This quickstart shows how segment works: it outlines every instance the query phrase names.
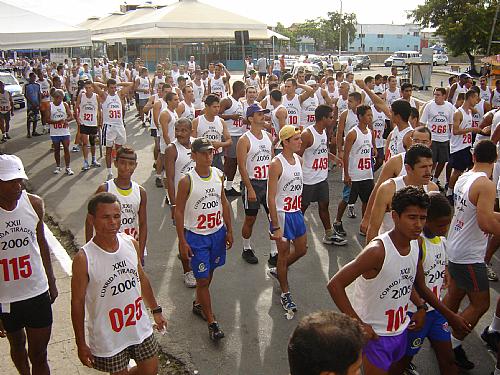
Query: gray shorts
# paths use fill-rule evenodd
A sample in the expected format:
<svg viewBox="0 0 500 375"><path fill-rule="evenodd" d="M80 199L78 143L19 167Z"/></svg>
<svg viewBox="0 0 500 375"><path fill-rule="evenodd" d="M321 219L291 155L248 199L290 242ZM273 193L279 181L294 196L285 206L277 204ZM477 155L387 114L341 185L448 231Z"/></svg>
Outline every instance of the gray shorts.
<svg viewBox="0 0 500 375"><path fill-rule="evenodd" d="M485 263L463 264L454 263L450 261L448 265L448 270L450 275L456 283L457 287L469 292L474 292L489 291L489 283L487 275L487 271Z"/></svg>
<svg viewBox="0 0 500 375"><path fill-rule="evenodd" d="M444 163L448 162L449 158L450 150L449 145L449 141L440 142L436 141L432 141L431 147L432 153L433 162L436 163Z"/></svg>
<svg viewBox="0 0 500 375"><path fill-rule="evenodd" d="M232 142L231 146L227 147L225 150L225 155L226 157L235 159L237 158L236 151L237 142L241 136L231 136Z"/></svg>
<svg viewBox="0 0 500 375"><path fill-rule="evenodd" d="M329 189L328 180L323 181L313 185L308 185L304 184L302 194L302 207L306 207L310 205L310 203L315 202L329 202Z"/></svg>
<svg viewBox="0 0 500 375"><path fill-rule="evenodd" d="M222 156L222 151L221 153L215 154L214 153L212 164L212 166L217 168L221 170L222 171L224 171Z"/></svg>
<svg viewBox="0 0 500 375"><path fill-rule="evenodd" d="M267 180L257 180L251 179L250 181L253 188L255 192L257 200L255 201L248 201L247 196L247 190L244 184L242 184L242 198L246 216L256 216L261 205L263 206L266 213L269 213L267 202Z"/></svg>
<svg viewBox="0 0 500 375"><path fill-rule="evenodd" d="M356 181L352 181L352 183L348 201L348 204L353 204L357 201L358 195L362 203L367 203L372 192L374 187L374 182L372 178L368 180Z"/></svg>
<svg viewBox="0 0 500 375"><path fill-rule="evenodd" d="M138 107L143 107L147 104L148 100L149 99L139 99L138 102Z"/></svg>

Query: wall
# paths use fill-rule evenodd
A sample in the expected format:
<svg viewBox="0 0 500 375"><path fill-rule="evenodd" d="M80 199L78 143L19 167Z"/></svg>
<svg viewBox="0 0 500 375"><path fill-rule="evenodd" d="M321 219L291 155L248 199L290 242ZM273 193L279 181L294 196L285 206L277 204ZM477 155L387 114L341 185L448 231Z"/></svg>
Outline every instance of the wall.
<svg viewBox="0 0 500 375"><path fill-rule="evenodd" d="M420 50L420 30L418 25L408 24L404 25L366 24L358 24L356 27L356 37L349 47L349 52L356 53L361 53L394 52L400 50ZM363 43L364 49L362 47Z"/></svg>

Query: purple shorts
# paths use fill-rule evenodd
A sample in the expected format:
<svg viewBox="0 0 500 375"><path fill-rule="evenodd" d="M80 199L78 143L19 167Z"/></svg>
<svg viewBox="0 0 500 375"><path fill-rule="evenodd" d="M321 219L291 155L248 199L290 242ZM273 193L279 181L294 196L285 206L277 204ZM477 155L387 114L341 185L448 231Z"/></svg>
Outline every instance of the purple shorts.
<svg viewBox="0 0 500 375"><path fill-rule="evenodd" d="M370 340L363 349L363 353L370 362L375 366L385 371L388 371L392 363L399 361L404 356L407 346L407 332L406 330L402 333L395 336L379 336L379 338L375 340Z"/></svg>

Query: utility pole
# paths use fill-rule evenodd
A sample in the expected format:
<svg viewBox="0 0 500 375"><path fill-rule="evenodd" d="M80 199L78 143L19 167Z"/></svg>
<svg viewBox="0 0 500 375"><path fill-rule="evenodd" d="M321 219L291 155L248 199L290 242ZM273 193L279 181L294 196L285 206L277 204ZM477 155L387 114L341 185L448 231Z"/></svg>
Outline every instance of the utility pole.
<svg viewBox="0 0 500 375"><path fill-rule="evenodd" d="M496 6L496 10L492 25L491 33L490 36L488 46L486 55L489 56L490 54L492 41L496 25L500 6L500 2L498 2Z"/></svg>
<svg viewBox="0 0 500 375"><path fill-rule="evenodd" d="M341 55L342 37L342 32L341 27L342 29L342 0L340 0L340 15L339 32L339 58Z"/></svg>

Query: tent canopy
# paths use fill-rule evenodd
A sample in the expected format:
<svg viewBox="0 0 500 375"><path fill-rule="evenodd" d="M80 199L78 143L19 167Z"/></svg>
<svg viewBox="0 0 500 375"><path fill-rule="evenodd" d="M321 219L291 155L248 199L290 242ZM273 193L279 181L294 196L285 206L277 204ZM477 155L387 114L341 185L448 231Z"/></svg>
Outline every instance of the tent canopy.
<svg viewBox="0 0 500 375"><path fill-rule="evenodd" d="M90 31L64 24L64 23L0 1L0 25L2 25L0 32L0 50L31 49L43 49L65 47L91 46Z"/></svg>

